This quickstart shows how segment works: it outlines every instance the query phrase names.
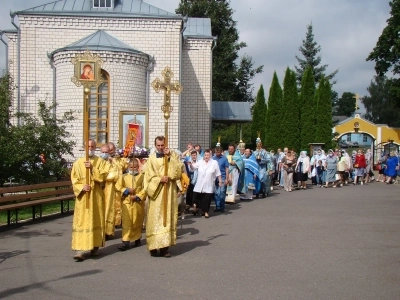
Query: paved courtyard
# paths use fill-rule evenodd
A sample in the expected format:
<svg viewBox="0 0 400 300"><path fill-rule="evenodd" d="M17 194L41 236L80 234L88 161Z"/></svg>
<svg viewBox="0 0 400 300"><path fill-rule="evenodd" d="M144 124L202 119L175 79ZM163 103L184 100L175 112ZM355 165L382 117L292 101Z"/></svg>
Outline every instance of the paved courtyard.
<svg viewBox="0 0 400 300"><path fill-rule="evenodd" d="M171 249L172 259L150 257L145 245L125 252L119 252L116 247L120 242L120 229L114 240L108 241L100 257L79 263L72 259L73 253L70 249L72 216L46 221L17 228L0 233L0 299L363 299L400 299L400 186L372 183L368 185L323 189L317 187L290 193L278 189L268 198L228 205L225 214L212 214L209 219L187 216L185 220L179 220L178 244Z"/></svg>

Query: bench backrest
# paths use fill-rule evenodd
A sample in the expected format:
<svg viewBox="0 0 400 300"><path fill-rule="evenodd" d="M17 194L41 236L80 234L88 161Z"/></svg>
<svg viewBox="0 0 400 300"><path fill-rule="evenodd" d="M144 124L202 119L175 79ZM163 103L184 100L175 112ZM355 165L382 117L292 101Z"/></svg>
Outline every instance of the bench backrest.
<svg viewBox="0 0 400 300"><path fill-rule="evenodd" d="M59 182L53 182L40 184L26 185L10 187L6 187L0 188L0 203L2 203L14 201L35 199L39 198L52 196L56 195L73 194L72 184L71 181L61 181ZM50 188L52 190L39 191L37 190L48 189Z"/></svg>

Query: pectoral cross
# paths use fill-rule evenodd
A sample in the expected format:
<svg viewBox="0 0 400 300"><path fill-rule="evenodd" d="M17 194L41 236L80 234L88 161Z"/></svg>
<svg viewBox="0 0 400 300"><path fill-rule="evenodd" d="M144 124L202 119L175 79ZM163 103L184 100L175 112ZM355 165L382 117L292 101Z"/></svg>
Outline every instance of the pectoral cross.
<svg viewBox="0 0 400 300"><path fill-rule="evenodd" d="M170 68L167 67L163 70L162 75L165 78L163 83L158 77L152 82L152 86L157 93L161 90L164 90L164 102L160 109L164 112L165 128L165 139L164 144L167 149L168 145L168 119L170 118L170 114L173 110L173 107L171 105L171 91L176 93L178 95L182 92L183 88L181 84L177 81L171 84L171 79L174 75ZM163 226L166 227L167 211L167 203L168 199L167 190L167 183L164 183L163 196ZM164 155L164 176L168 176L168 157Z"/></svg>
<svg viewBox="0 0 400 300"><path fill-rule="evenodd" d="M359 97L359 96L356 92L355 96L352 97L355 98L355 110L356 112L359 108L357 104Z"/></svg>

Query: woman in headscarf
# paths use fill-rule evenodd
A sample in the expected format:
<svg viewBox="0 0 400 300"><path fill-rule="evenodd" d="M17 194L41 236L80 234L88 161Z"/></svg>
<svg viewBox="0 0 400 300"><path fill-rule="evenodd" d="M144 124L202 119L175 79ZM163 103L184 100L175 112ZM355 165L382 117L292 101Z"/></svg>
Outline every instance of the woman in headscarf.
<svg viewBox="0 0 400 300"><path fill-rule="evenodd" d="M298 185L297 189L302 189L300 188L306 189L307 187L308 174L310 170L310 160L308 156L306 151L300 151L300 156L297 161L296 168L297 185Z"/></svg>
<svg viewBox="0 0 400 300"><path fill-rule="evenodd" d="M314 171L313 171L317 163L317 150L315 150L313 151L313 155L310 159L310 169L312 184L315 185L317 184L316 176L316 172Z"/></svg>
<svg viewBox="0 0 400 300"><path fill-rule="evenodd" d="M385 174L387 177L386 183L388 184L394 182L397 176L397 171L399 168L399 161L397 156L394 151L390 151L390 154L387 159L386 166Z"/></svg>
<svg viewBox="0 0 400 300"><path fill-rule="evenodd" d="M364 173L366 166L366 161L365 156L361 148L359 148L357 152L357 154L355 158L354 164L353 166L355 171L354 180L353 184L356 185L358 177L360 177L360 181L361 185L363 185L363 181Z"/></svg>
<svg viewBox="0 0 400 300"><path fill-rule="evenodd" d="M281 161L283 169L284 179L284 187L286 191L291 192L292 190L293 176L294 168L296 164L296 159L293 151L289 150L288 151L285 157Z"/></svg>
<svg viewBox="0 0 400 300"><path fill-rule="evenodd" d="M368 183L375 180L374 177L374 173L372 172L373 166L373 156L370 148L368 148L366 154L365 153L366 162L366 166L365 175L366 173L365 183Z"/></svg>
<svg viewBox="0 0 400 300"><path fill-rule="evenodd" d="M326 172L326 184L323 186L326 188L328 187L329 183L332 183L333 187L336 187L336 183L335 185L336 180L337 164L338 160L336 156L334 156L334 153L332 149L329 149L328 154L328 155L326 158L326 162L325 166Z"/></svg>

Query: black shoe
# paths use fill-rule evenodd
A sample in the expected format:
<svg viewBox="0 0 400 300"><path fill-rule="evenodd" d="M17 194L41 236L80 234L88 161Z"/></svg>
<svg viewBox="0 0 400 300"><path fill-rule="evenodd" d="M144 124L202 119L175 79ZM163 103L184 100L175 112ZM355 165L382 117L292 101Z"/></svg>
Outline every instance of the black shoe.
<svg viewBox="0 0 400 300"><path fill-rule="evenodd" d="M123 251L129 250L129 242L123 242L119 247L118 245L118 250Z"/></svg>
<svg viewBox="0 0 400 300"><path fill-rule="evenodd" d="M222 212L222 210L220 209L214 209L213 212Z"/></svg>
<svg viewBox="0 0 400 300"><path fill-rule="evenodd" d="M164 257L168 258L171 257L170 253L168 251L168 247L164 247L166 248L161 248L160 251L160 257Z"/></svg>
<svg viewBox="0 0 400 300"><path fill-rule="evenodd" d="M105 235L105 239L106 241L111 240L113 236L111 235Z"/></svg>
<svg viewBox="0 0 400 300"><path fill-rule="evenodd" d="M141 246L141 241L142 240L138 239L136 241L135 239L134 246L135 248Z"/></svg>
<svg viewBox="0 0 400 300"><path fill-rule="evenodd" d="M156 257L158 253L158 252L155 248L154 250L150 250L150 254L152 257Z"/></svg>

